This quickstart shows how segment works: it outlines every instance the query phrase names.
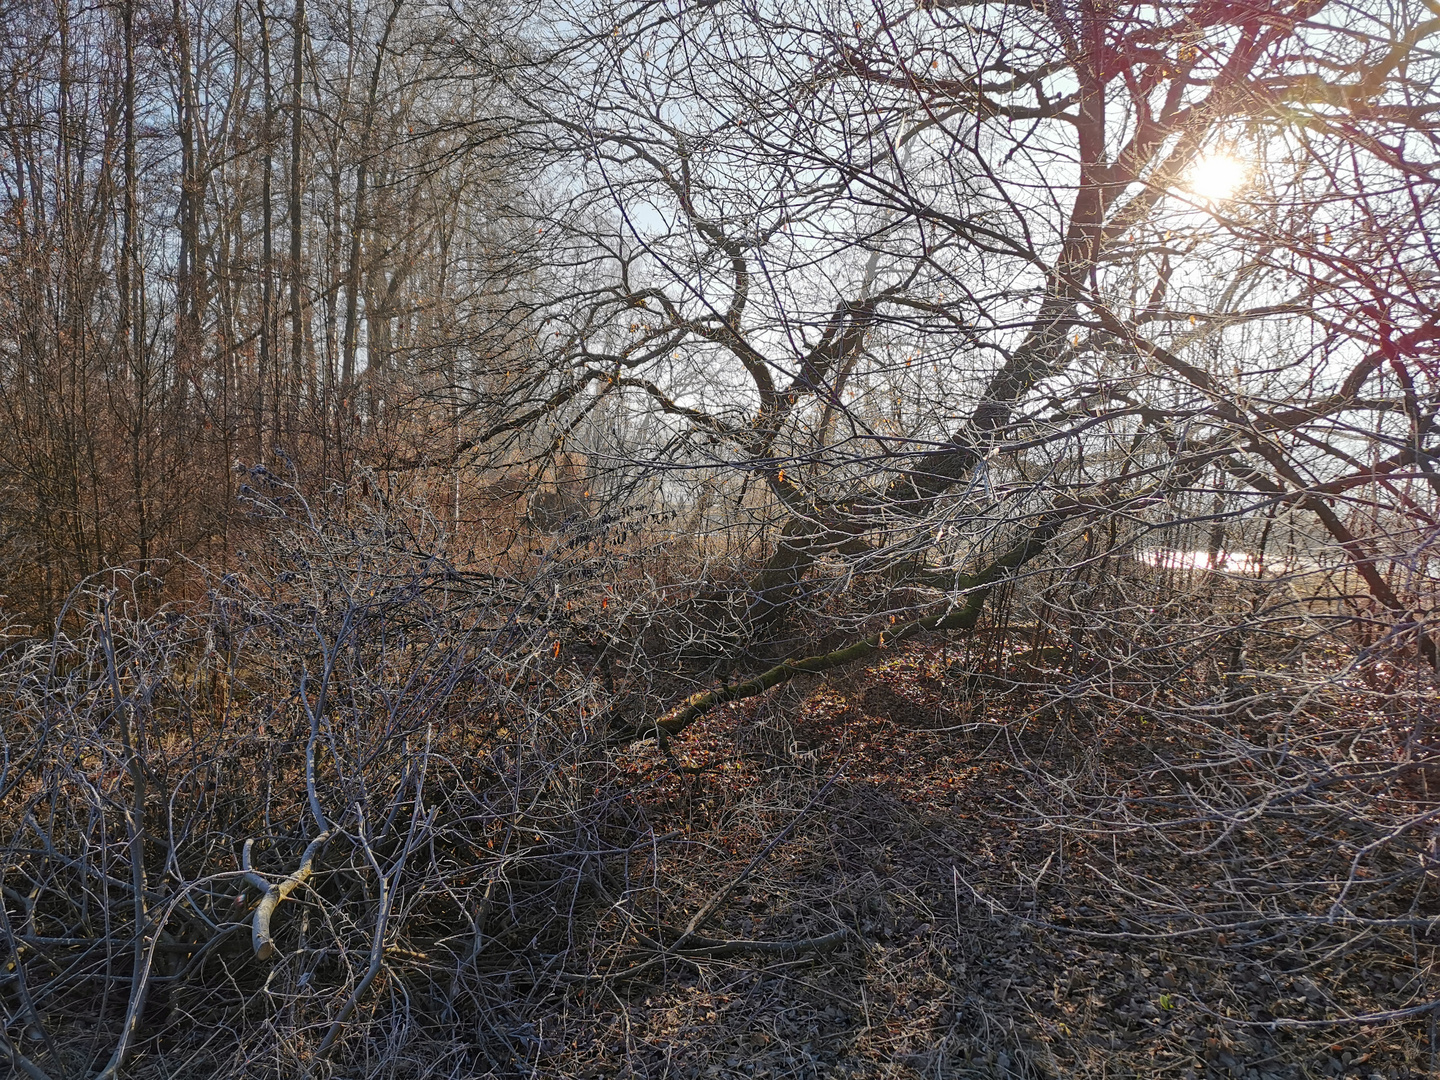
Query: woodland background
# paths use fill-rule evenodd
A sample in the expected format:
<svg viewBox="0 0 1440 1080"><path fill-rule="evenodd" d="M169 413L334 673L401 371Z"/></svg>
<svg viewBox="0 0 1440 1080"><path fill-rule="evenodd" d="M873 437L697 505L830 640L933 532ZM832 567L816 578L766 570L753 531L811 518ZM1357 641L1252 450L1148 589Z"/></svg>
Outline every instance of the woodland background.
<svg viewBox="0 0 1440 1080"><path fill-rule="evenodd" d="M1182 0L1137 6L1090 0L428 2L344 0L6 0L0 12L0 822L4 843L0 1055L33 1080L85 1076L1425 1076L1440 1062L1437 541L1440 536L1440 9L1433 0Z"/></svg>

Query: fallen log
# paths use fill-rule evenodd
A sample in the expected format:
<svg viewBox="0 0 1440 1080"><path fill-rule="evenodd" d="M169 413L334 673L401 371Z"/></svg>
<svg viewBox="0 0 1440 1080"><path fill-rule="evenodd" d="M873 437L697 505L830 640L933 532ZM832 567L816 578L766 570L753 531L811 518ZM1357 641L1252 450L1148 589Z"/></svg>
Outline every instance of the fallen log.
<svg viewBox="0 0 1440 1080"><path fill-rule="evenodd" d="M958 589L966 595L963 603L946 611L899 624L832 652L798 659L788 659L751 679L695 694L650 725L632 733L631 739L660 738L677 735L712 709L730 702L757 696L800 675L822 673L870 656L877 652L927 632L942 630L973 630L994 587L1027 562L1039 555L1069 515L1058 513L1048 515L1029 530L1023 538L979 572L961 579Z"/></svg>

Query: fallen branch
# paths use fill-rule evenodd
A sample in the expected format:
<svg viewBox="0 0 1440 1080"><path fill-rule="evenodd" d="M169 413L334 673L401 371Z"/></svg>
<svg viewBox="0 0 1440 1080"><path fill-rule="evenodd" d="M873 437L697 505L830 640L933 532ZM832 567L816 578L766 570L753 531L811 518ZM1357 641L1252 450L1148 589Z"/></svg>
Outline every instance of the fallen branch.
<svg viewBox="0 0 1440 1080"><path fill-rule="evenodd" d="M949 611L899 624L840 649L821 655L787 660L746 681L695 694L646 729L634 733L632 738L662 737L678 734L712 709L730 702L757 696L797 676L827 671L873 655L882 649L933 630L972 630L978 621L989 594L1002 579L1039 554L1061 526L1067 514L1050 514L1028 531L1027 535L980 572L962 579L959 587L967 593L964 604Z"/></svg>
<svg viewBox="0 0 1440 1080"><path fill-rule="evenodd" d="M361 847L376 876L379 890L378 909L369 964L366 972L340 1009L316 1051L316 1060L323 1059L335 1045L345 1024L380 971L386 953L385 938L397 887L409 855L418 844L416 837L422 822L428 830L433 827L440 808L434 808L426 815L422 815L425 769L428 764L430 743L428 739L425 754L415 788L414 806L410 828L400 852L388 875L382 870L366 832L364 815L360 814L358 832Z"/></svg>
<svg viewBox="0 0 1440 1080"><path fill-rule="evenodd" d="M831 933L813 938L769 940L747 939L719 939L690 935L684 942L671 945L640 935L647 948L624 955L612 964L610 974L594 977L594 981L609 981L633 978L667 959L689 962L718 959L736 955L754 955L792 958L807 954L831 952L854 937L854 931L845 926Z"/></svg>
<svg viewBox="0 0 1440 1080"><path fill-rule="evenodd" d="M377 877L379 891L378 908L370 959L366 972L344 1003L329 1027L316 1052L317 1059L323 1058L334 1046L344 1025L381 969L385 952L384 941L394 897L390 881L380 867L364 833L363 820L360 835L363 849ZM394 876L398 877L409 850L408 838L394 870Z"/></svg>
<svg viewBox="0 0 1440 1080"><path fill-rule="evenodd" d="M281 882L271 883L251 868L250 857L253 840L246 840L242 853L242 866L247 881L265 892L254 913L252 924L252 943L256 957L264 961L274 956L277 951L271 931L271 921L276 908L312 875L315 855L330 835L327 830L314 838L306 848L298 868Z"/></svg>
<svg viewBox="0 0 1440 1080"><path fill-rule="evenodd" d="M36 1063L20 1052L12 1042L4 1028L0 1024L0 1043L9 1059L12 1068L16 1069L33 1080L51 1080L50 1076Z"/></svg>
<svg viewBox="0 0 1440 1080"><path fill-rule="evenodd" d="M846 926L829 934L814 938L787 940L728 940L692 937L689 943L676 950L682 955L689 957L715 958L738 954L749 954L791 956L814 952L827 952L839 947L852 936L853 932Z"/></svg>

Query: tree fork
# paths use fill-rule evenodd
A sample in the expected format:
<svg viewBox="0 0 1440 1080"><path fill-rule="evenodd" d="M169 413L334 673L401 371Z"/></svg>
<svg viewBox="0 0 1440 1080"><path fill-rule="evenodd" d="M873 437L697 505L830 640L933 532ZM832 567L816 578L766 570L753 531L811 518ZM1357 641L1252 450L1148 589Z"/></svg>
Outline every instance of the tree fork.
<svg viewBox="0 0 1440 1080"><path fill-rule="evenodd" d="M945 448L927 452L890 483L884 504L844 507L845 520L832 523L815 518L795 518L784 528L776 548L757 577L750 612L750 624L765 633L773 633L798 592L804 576L822 555L857 542L881 510L887 509L915 519L923 518L943 495L961 482L1000 439L1018 401L1039 381L1060 367L1066 345L1066 333L1076 318L1076 268L1066 265L1055 268L1051 297L1044 302L1025 343L991 379L974 412Z"/></svg>

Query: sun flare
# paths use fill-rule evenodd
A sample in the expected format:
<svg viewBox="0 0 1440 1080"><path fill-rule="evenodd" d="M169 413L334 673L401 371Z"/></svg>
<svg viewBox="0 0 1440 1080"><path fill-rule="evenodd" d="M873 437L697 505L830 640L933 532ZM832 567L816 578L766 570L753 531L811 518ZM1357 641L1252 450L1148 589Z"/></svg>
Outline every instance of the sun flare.
<svg viewBox="0 0 1440 1080"><path fill-rule="evenodd" d="M1188 176L1186 186L1191 193L1207 201L1220 201L1231 197L1249 180L1250 170L1244 162L1227 153L1214 153L1204 157L1195 163Z"/></svg>

